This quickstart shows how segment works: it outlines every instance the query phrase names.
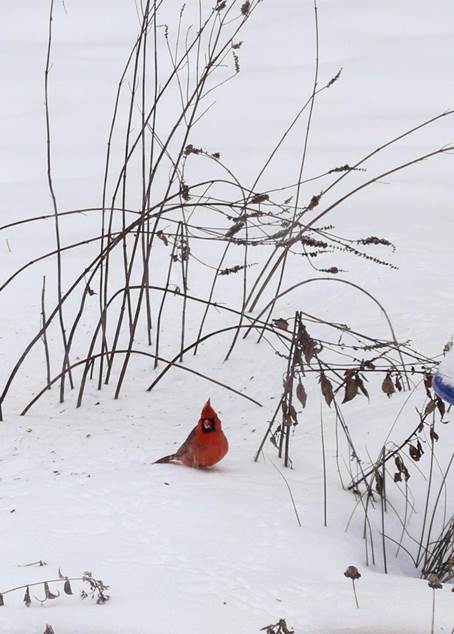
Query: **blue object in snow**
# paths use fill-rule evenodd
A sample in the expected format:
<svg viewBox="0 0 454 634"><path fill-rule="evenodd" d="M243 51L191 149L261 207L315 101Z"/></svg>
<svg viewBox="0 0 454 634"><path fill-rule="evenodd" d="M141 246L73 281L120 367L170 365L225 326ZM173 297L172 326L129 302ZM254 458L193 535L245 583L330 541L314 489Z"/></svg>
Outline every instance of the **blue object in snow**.
<svg viewBox="0 0 454 634"><path fill-rule="evenodd" d="M441 374L438 370L433 377L432 386L437 395L445 401L451 404L454 404L454 384L445 380L442 373Z"/></svg>

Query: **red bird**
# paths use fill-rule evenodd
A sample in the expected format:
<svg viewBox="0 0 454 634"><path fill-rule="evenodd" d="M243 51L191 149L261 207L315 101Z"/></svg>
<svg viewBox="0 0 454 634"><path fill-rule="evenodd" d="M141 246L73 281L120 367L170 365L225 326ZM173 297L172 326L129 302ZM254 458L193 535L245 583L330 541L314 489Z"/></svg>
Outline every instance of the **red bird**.
<svg viewBox="0 0 454 634"><path fill-rule="evenodd" d="M209 399L202 410L198 423L181 446L176 453L164 457L154 462L156 463L167 463L176 461L182 463L187 466L199 468L202 467L210 467L219 462L226 454L228 450L228 441L221 428L221 422L216 413L211 406Z"/></svg>

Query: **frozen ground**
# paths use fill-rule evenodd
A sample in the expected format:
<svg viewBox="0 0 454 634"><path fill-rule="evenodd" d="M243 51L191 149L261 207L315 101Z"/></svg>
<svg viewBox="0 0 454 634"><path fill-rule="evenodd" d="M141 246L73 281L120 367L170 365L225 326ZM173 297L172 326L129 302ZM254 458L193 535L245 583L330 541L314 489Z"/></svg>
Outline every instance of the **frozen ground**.
<svg viewBox="0 0 454 634"><path fill-rule="evenodd" d="M297 634L429 634L432 594L404 553L388 548L389 575L384 575L380 545L380 513L372 514L377 565L366 567L361 514L357 513L345 531L356 500L340 486L335 460L334 422L329 410L323 412L327 446L328 526L324 528L318 385L307 385L308 407L295 434L292 451L294 470L285 471L303 527L299 526L272 446L258 464L251 461L281 391L282 370L271 351L247 339L227 364L222 362L230 338L206 347L191 365L259 399L263 409L176 369L151 394L144 391L155 374L145 358L132 366L121 400L113 401L113 389L88 393L83 408L75 411L73 398L59 406L55 389L22 419L17 413L45 382L41 351L25 365L5 404L5 422L0 425L0 590L57 576L58 568L73 577L88 569L111 586L111 601L100 607L75 595L25 609L21 593L5 596L6 607L0 608L1 634L41 634L49 622L57 634L246 634L284 617ZM401 132L454 105L451 62L454 51L454 8L451 2L319 0L321 75L325 83L343 66L343 78L319 99L314 116L307 176L351 162ZM452 333L453 214L452 156L442 156L359 193L329 218L342 233L353 236L382 235L398 246L390 259L399 272L357 260L325 262L349 268L345 276L376 294L390 312L398 335L429 355L439 355ZM61 210L99 204L109 121L118 78L138 25L133 0L67 0L56 3L51 91L55 184ZM196 143L222 154L247 183L302 101L309 97L313 72L313 19L311 2L264 0L244 32L240 75L217 93L217 103L202 123ZM2 0L0 8L0 55L3 98L0 103L0 224L50 211L46 182L43 76L47 38L48 3L43 0ZM32 268L0 295L0 373L2 382L39 325L41 278L55 279L54 262ZM209 394L220 414L232 448L225 460L211 472L151 463L185 438ZM329 283L310 286L278 304L285 317L298 308L340 321L343 315L380 336L386 331L378 310L352 292ZM348 405L349 424L358 444L375 458L405 397L380 396ZM55 246L51 223L44 222L0 233L0 273L3 281L22 264ZM389 150L369 167L374 173L454 141L452 119L446 118ZM282 152L266 182L267 188L295 182L304 129L302 125ZM454 626L454 595L448 586L437 592L436 632L450 634ZM87 214L62 225L65 244L92 235L97 223ZM443 429L439 460L445 467L454 447L450 424ZM68 280L85 265L88 251L80 251L65 258ZM352 563L360 569L358 611L344 570ZM397 440L414 426L414 402L392 431ZM412 526L416 534L423 510L423 477L413 485L417 509ZM228 277L217 298L231 300L237 287ZM207 283L201 268L193 278L191 290L195 296ZM171 357L174 321L170 320L164 350ZM401 528L390 513L386 532L399 536ZM288 285L301 277L301 270L291 264ZM452 475L445 513L453 514ZM19 567L40 559L47 567Z"/></svg>

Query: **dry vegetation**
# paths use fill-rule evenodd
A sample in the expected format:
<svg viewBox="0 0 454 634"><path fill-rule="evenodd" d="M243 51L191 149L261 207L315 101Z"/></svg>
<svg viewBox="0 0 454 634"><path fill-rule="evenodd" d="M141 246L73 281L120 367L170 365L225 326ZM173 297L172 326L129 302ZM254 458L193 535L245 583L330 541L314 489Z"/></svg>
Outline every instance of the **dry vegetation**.
<svg viewBox="0 0 454 634"><path fill-rule="evenodd" d="M148 0L141 5L141 26L119 80L108 138L101 206L70 210L58 209L58 192L52 181L52 123L48 92L52 55L52 2L45 78L48 178L56 240L55 249L26 264L0 286L0 292L40 260L55 259L58 303L47 307L45 282L42 289L42 326L16 362L0 394L0 412L4 412L17 374L33 348L42 345L47 381L22 409L25 414L56 385L61 402L74 396L78 408L90 383L101 391L106 383L115 385L115 399L123 392L134 356L148 356L157 374L147 389L152 391L167 373L175 370L193 373L259 405L254 398L191 367L191 359L208 343L229 332L231 337L223 358L230 359L245 337L256 337L261 346L270 346L285 364L281 394L255 458L270 439L286 467L291 467L292 434L306 405L308 384L318 384L325 403L336 415L336 432L347 442L349 483L338 470L343 488L352 492L355 511L362 511L367 562L376 562L377 550L369 519L372 511L382 514L381 558L385 572L390 546L402 550L414 504L410 487L413 470L420 467L428 476L421 534L411 537L414 546L408 554L425 577L435 572L443 582L454 576L454 518L446 516L446 483L452 460L435 482L436 451L446 413L444 403L431 390L431 377L437 363L397 338L391 319L377 298L347 279L336 278L348 257L366 258L381 266L394 266L373 253L375 248L395 249L386 237L370 236L345 239L330 223L330 211L376 182L430 158L454 150L451 146L441 147L376 175L365 175L369 160L401 139L453 113L445 112L386 142L352 165L330 166L315 179L305 180L312 116L319 96L341 80L341 72L323 83L319 78L318 13L314 4L316 47L314 54L314 80L307 99L257 170L254 182L246 186L234 169L223 162L217 147L198 148L195 127L209 106L208 95L241 71L241 33L261 2L218 1L210 11L200 13L196 24L187 23L184 5L175 24L163 25L157 17L166 0ZM372 399L381 391L391 398L397 392L421 395L412 433L398 444L384 444L375 460L361 455L351 435L345 405L355 399ZM276 309L279 300L306 284L347 285L378 307L390 331L386 340L350 327L348 315L341 315L332 323L299 309L292 318L282 317ZM295 125L304 118L306 125L299 163L299 180L290 188L267 190L263 184L270 165ZM62 245L60 228L66 217L86 212L99 216L99 234L84 242ZM200 245L208 245L217 262L208 264L211 277L204 296L190 294L192 265L201 261ZM67 287L62 283L66 253L84 248L90 241L99 247ZM215 300L217 287L224 276L236 276L238 301L222 304ZM163 331L177 304L179 331L171 334L175 343L172 358L162 356ZM301 258L307 264L298 283L288 286L286 272L290 259ZM326 194L332 195L353 173L364 180L325 205ZM385 517L395 512L403 528L400 536L386 534ZM177 95L180 110L170 123L162 114ZM391 491L395 487L405 501L403 514L393 505ZM60 331L59 351L49 349L47 333ZM283 620L264 629L268 632L291 632ZM90 305L90 340L80 331ZM336 262L326 268L316 266L325 253ZM113 169L113 152L124 155L121 168ZM214 309L218 317L218 328L208 329ZM48 215L21 220L22 224L42 221ZM55 598L45 581L45 600ZM97 302L97 317L93 321L93 301ZM193 174L202 171L206 175L198 181ZM122 139L117 133L120 123L125 132ZM119 115L127 110L126 123Z"/></svg>

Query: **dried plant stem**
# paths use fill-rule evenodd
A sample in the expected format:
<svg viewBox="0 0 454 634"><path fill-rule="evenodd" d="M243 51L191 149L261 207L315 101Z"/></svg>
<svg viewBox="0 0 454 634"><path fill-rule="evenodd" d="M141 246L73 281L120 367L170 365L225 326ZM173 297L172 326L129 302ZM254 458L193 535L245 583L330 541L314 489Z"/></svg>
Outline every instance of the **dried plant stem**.
<svg viewBox="0 0 454 634"><path fill-rule="evenodd" d="M293 495L292 491L287 479L278 467L272 462L273 466L279 474L284 481L288 490L297 522L300 528L301 527L302 527L301 521L299 515Z"/></svg>
<svg viewBox="0 0 454 634"><path fill-rule="evenodd" d="M314 0L313 4L314 10L315 51L315 64L314 77L311 96L309 102L309 110L306 128L301 161L300 163L292 221L292 224L295 224L297 217L299 204L301 193L301 187L306 160L313 113L317 92L319 68L319 27L317 1ZM282 286L289 251L285 250L283 259L280 265L280 270L277 288L272 300L265 322L268 323L274 310L275 305ZM250 309L253 310L255 302ZM259 342L261 337L263 335L259 335Z"/></svg>
<svg viewBox="0 0 454 634"><path fill-rule="evenodd" d="M47 335L47 331L45 328L42 335L45 356L46 370L46 375L47 383L49 383L51 378L50 361L49 349L48 344ZM42 292L41 297L41 311L42 325L46 323L45 302L46 278L47 277L43 276Z"/></svg>
<svg viewBox="0 0 454 634"><path fill-rule="evenodd" d="M454 146L446 146L420 156L412 160L386 171L358 186L346 194L330 205L303 226L297 235L292 238L284 248L277 260L272 270L262 284L249 308L250 312L254 310L256 305L269 283L280 264L286 257L286 253L294 244L298 242L305 233L325 216L342 203L349 198L365 188L376 182L384 179L388 176L420 162L428 159L454 150Z"/></svg>
<svg viewBox="0 0 454 634"><path fill-rule="evenodd" d="M364 294L377 305L384 316L390 330L391 336L396 349L400 357L401 363L406 376L407 376L405 364L394 329L393 325L386 310L380 302L370 293L359 285L347 280L329 277L320 277L316 278L310 278L295 284L281 292L262 309L257 318L261 319L263 315L273 303L274 301L283 297L294 290L304 285L316 282L331 282L345 284L354 288Z"/></svg>
<svg viewBox="0 0 454 634"><path fill-rule="evenodd" d="M277 406L266 431L261 441L258 449L255 456L254 461L257 462L264 447L265 443L271 432L275 422L278 414L281 408L283 400L283 395L281 395L279 402Z"/></svg>
<svg viewBox="0 0 454 634"><path fill-rule="evenodd" d="M211 303L213 299L214 294L219 275L219 273L223 266L226 257L230 247L231 243L229 242L224 249L218 264L211 284L210 291L208 298L208 302L205 308L201 321L198 332L197 338L200 339L202 335L204 326L206 321ZM193 354L196 355L198 350L198 346L195 346Z"/></svg>
<svg viewBox="0 0 454 634"><path fill-rule="evenodd" d="M89 349L86 357L88 360L83 373L80 385L77 403L77 407L81 406L83 394L91 360L98 333L104 316L102 314L95 329ZM210 304L222 311L237 315L240 313L232 308L214 303ZM106 312L110 306L118 296L122 294L123 289L118 289L109 300L105 310ZM187 294L187 299L197 303L206 304L207 300ZM166 293L167 286L163 287L151 285L150 290ZM138 285L136 286L131 286L130 291L136 290L140 291L142 287ZM174 290L171 294L175 295L182 296L181 291ZM282 333L275 333L273 330L273 334L278 334L280 339L285 339L285 335ZM203 340L199 338L197 340L197 344Z"/></svg>
<svg viewBox="0 0 454 634"><path fill-rule="evenodd" d="M0 285L0 292L4 290L18 275L35 264L48 258L58 253L58 249L49 252L45 254L33 259L23 265L12 274L10 276L4 283ZM101 240L101 236L96 236L98 237L91 238L75 243L60 248L60 253L63 253L64 251L74 249Z"/></svg>
<svg viewBox="0 0 454 634"><path fill-rule="evenodd" d="M434 634L435 630L435 588L432 588L432 610L431 629L431 634Z"/></svg>
<svg viewBox="0 0 454 634"><path fill-rule="evenodd" d="M359 605L357 595L355 583L355 581L356 580L352 579L352 583L354 596L356 605L356 606L359 610Z"/></svg>
<svg viewBox="0 0 454 634"><path fill-rule="evenodd" d="M185 257L185 249L190 253L188 229L185 220L181 225L181 273L183 292L183 304L181 314L181 326L180 349L180 356L179 361L183 362L184 358L185 336L186 327L187 305L188 281L189 255Z"/></svg>
<svg viewBox="0 0 454 634"><path fill-rule="evenodd" d="M156 357L154 365L155 369L158 365L158 359L160 347L161 323L164 307L169 289L172 270L176 257L177 240L181 230L181 223L179 223L175 239L169 259L167 275L164 291L162 294L157 320L155 336L155 343Z"/></svg>
<svg viewBox="0 0 454 634"><path fill-rule="evenodd" d="M53 579L30 583L12 588L10 588L4 591L0 592L1 595L6 595L6 594L31 587L42 585L46 582L50 584L51 583L63 583L66 581L84 581L84 578L80 577L74 577L76 578L68 577Z"/></svg>
<svg viewBox="0 0 454 634"><path fill-rule="evenodd" d="M320 400L320 424L321 438L322 458L323 480L323 514L324 526L327 527L327 484L326 463L326 459L325 444L323 422L323 417L322 404Z"/></svg>
<svg viewBox="0 0 454 634"><path fill-rule="evenodd" d="M186 346L183 352L185 353L190 351L196 346L211 338L219 335L225 333L230 332L238 328L244 328L247 326L241 326L237 325L216 330L209 333L198 339L190 345ZM171 368L176 362L180 355L180 351L168 364L160 373L158 376L147 389L147 391L151 391L165 375ZM262 326L272 332L274 332L273 329L265 326Z"/></svg>
<svg viewBox="0 0 454 634"><path fill-rule="evenodd" d="M430 558L431 536L438 506L441 494L446 485L446 480L454 460L454 453L453 453L443 474L439 489L432 511L431 518L427 534L424 558L423 573L436 572L435 566L431 562L432 558ZM452 547L454 557L454 522L453 524Z"/></svg>
<svg viewBox="0 0 454 634"><path fill-rule="evenodd" d="M388 573L387 564L386 542L385 535L385 523L386 501L386 480L385 457L385 447L383 447L382 454L382 490L380 493L381 513L382 533L382 543L383 559L384 571L386 575Z"/></svg>
<svg viewBox="0 0 454 634"><path fill-rule="evenodd" d="M124 168L122 176L121 195L122 219L122 228L124 232L127 226L126 213L127 172L128 163L129 145L132 126L135 98L139 80L139 69L141 54L144 61L144 66L143 71L145 74L146 46L146 38L148 27L148 21L150 0L148 0L143 15L141 27L141 33L135 55L134 59L132 83L130 89L130 94L129 107L125 137L124 158ZM129 291L130 269L127 248L127 239L125 234L122 242L123 260L123 265L125 280L125 289L128 317L130 330L132 327L132 312L131 299ZM142 147L143 149L144 138L144 134L141 134ZM142 120L142 130L144 127L144 114ZM142 163L142 172L146 168ZM144 198L145 191L142 193Z"/></svg>
<svg viewBox="0 0 454 634"><path fill-rule="evenodd" d="M418 551L416 558L416 565L418 566L421 560L424 541L425 530L428 517L428 512L430 500L431 495L432 491L433 469L435 453L435 448L434 446L435 442L434 438L431 438L431 451L430 458L429 477L427 486L425 503L423 521L419 542L419 546ZM435 425L435 415L434 413L432 418L433 422L433 428Z"/></svg>
<svg viewBox="0 0 454 634"><path fill-rule="evenodd" d="M402 525L402 529L399 542L398 547L396 551L395 556L397 558L401 549L406 529L408 516L408 483L409 482L405 481L405 504L404 519Z"/></svg>
<svg viewBox="0 0 454 634"><path fill-rule="evenodd" d="M172 129L161 150L160 154L150 175L149 184L147 190L147 198L149 193L157 168L165 153L171 140L179 126L185 121L186 127L177 160L173 167L165 197L167 197L173 182L177 174L178 164L182 159L183 155L183 151L186 146L189 133L194 123L196 112L202 96L205 84L210 74L211 70L222 56L228 44L222 44L220 50L216 51L217 46L221 31L221 27L219 27L214 41L211 53L212 57L206 66L204 71L198 79L196 86L183 108L181 113ZM129 345L132 346L139 316L143 293L141 291L138 298L135 315L132 322L130 330L130 340ZM114 397L118 398L121 387L129 361L129 355L126 355L121 369ZM130 153L126 156L122 171L122 179L131 154ZM185 302L183 308L183 325L184 323L184 312ZM156 228L156 224L151 238L153 238ZM184 333L184 324L181 332ZM179 355L183 355L182 350ZM185 117L190 113L187 119ZM201 36L200 32L197 37ZM176 72L175 66L173 71Z"/></svg>
<svg viewBox="0 0 454 634"><path fill-rule="evenodd" d="M67 342L63 313L62 300L62 273L61 244L58 207L52 179L51 152L51 131L49 101L48 80L50 69L50 61L52 42L52 28L54 0L50 0L47 55L44 77L45 103L46 134L47 144L47 175L49 191L51 196L54 213L55 223L55 233L57 249L57 273L58 311L61 332L64 348L64 364L69 368L69 360ZM60 388L60 402L64 402L64 377L62 377ZM72 390L74 386L71 373L69 372L68 376Z"/></svg>
<svg viewBox="0 0 454 634"><path fill-rule="evenodd" d="M420 421L418 424L410 434L406 437L404 441L399 444L396 448L386 454L385 461L386 463L392 458L398 454L410 441L413 437L417 434L420 427ZM368 477L374 474L375 469L380 468L382 465L379 459L378 463L368 470L364 472L361 476L354 480L352 482L348 487L349 490L356 488L360 483L365 481Z"/></svg>
<svg viewBox="0 0 454 634"><path fill-rule="evenodd" d="M200 372L177 363L175 360L169 361L167 359L160 357L160 360L168 364L173 367L178 368L195 375L236 394L260 407L263 407L260 402L222 382ZM61 379L61 373L55 377L40 391L34 397L21 412L21 416L24 416L29 410L54 383ZM99 358L100 354L105 354L112 355L111 351L94 354L89 358L79 361L71 365L71 370L85 364L90 368L93 361ZM144 356L152 359L156 358L154 354L140 350L128 349L122 350L116 350L114 354L122 355L131 354Z"/></svg>
<svg viewBox="0 0 454 634"><path fill-rule="evenodd" d="M107 191L111 152L112 141L117 118L122 86L132 59L141 39L141 34L140 34L131 50L119 82L117 88L112 118L109 131L107 146L105 166L102 196L102 209L101 232L102 237L100 247L100 254L104 254L106 243L110 238L111 226L109 222L109 234L106 233ZM108 285L108 259L103 257L100 262L99 271L99 303L100 313L103 314L105 305L107 301ZM103 381L104 361L105 355L101 353L100 358L98 381L98 389L101 389ZM105 319L102 324L102 337L101 350L104 351L107 347L107 324ZM112 221L114 208L112 207L110 210ZM125 209L121 209L123 214Z"/></svg>

